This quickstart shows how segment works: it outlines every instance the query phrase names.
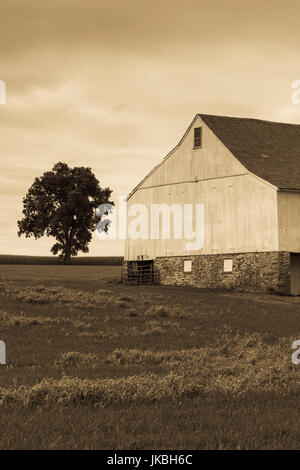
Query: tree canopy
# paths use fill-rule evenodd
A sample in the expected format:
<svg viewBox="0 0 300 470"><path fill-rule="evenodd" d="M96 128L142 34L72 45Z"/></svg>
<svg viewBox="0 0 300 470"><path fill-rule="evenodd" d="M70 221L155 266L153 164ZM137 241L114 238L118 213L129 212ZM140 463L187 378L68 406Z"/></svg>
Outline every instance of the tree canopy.
<svg viewBox="0 0 300 470"><path fill-rule="evenodd" d="M89 243L100 219L96 212L98 206L105 203L114 204L110 199L112 191L108 188L102 189L97 179L89 167L78 167L70 168L66 163L58 162L51 171L47 171L40 177L36 177L23 200L23 218L18 221L18 234L38 239L45 235L56 239L56 243L52 246L51 251L54 255L59 254L66 264L70 263L71 256L76 256L80 250L86 254L89 250Z"/></svg>

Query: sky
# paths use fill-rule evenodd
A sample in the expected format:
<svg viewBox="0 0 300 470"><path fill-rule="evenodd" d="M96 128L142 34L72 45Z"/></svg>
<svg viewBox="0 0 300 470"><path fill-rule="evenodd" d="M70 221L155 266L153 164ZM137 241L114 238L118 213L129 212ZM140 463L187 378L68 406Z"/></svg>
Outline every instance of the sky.
<svg viewBox="0 0 300 470"><path fill-rule="evenodd" d="M22 215L22 199L36 176L51 169L56 162L63 161L70 165L91 167L103 188L109 186L113 191L112 199L117 201L120 195L126 195L179 141L196 113L258 118L283 122L300 123L300 105L291 103L292 83L300 78L300 31L299 27L300 5L298 1L250 1L143 0L0 0L0 79L6 83L6 104L0 104L0 254L48 255L54 241L46 237L38 240L17 236L17 221ZM123 255L123 242L119 240L102 241L95 235L90 246L90 256Z"/></svg>

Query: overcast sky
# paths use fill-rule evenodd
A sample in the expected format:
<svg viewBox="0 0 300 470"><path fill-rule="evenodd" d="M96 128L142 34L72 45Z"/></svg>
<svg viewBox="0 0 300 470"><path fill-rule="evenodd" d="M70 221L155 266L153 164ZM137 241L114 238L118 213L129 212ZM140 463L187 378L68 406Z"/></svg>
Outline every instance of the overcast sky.
<svg viewBox="0 0 300 470"><path fill-rule="evenodd" d="M0 105L1 211L1 253L47 255L53 242L48 238L37 240L17 237L17 219L21 217L22 199L35 177L52 168L54 162L63 161L71 165L90 166L103 186L111 187L115 201L122 194L126 194L177 144L196 113L200 113L259 118L278 121L300 123L300 106L291 103L292 82L300 78L300 1L256 1L148 0L0 0L0 80L5 81L7 88L6 105ZM104 242L95 237L89 249L91 255L122 255L122 242Z"/></svg>

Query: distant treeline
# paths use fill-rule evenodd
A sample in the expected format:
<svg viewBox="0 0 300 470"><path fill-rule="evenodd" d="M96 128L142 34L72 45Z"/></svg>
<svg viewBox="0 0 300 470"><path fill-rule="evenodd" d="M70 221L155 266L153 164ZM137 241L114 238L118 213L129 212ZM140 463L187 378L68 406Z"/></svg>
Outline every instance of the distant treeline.
<svg viewBox="0 0 300 470"><path fill-rule="evenodd" d="M36 256L14 255L0 255L0 264L33 265L64 265L63 260L58 257L52 256ZM116 266L122 265L123 261L123 257L119 256L105 256L101 257L77 257L71 258L71 265L81 265Z"/></svg>

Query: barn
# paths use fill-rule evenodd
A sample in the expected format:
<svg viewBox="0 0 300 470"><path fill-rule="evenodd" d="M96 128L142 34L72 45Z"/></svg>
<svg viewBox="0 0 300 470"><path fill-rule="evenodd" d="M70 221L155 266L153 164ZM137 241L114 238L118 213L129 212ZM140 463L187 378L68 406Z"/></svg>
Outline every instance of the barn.
<svg viewBox="0 0 300 470"><path fill-rule="evenodd" d="M146 208L149 214L153 208L169 208L169 216L172 223L170 232L153 236L153 227L142 231L140 236L128 237L125 244L124 269L124 279L128 282L157 282L167 285L187 285L202 288L223 288L300 295L300 125L272 122L264 120L197 114L178 144L133 190L127 198L128 214L136 214L136 208ZM183 236L178 237L177 225L183 221L174 215L178 205L185 207L203 207L202 224L203 239L201 244L191 246ZM162 224L163 210L156 221ZM194 234L197 221L194 216L193 225Z"/></svg>

